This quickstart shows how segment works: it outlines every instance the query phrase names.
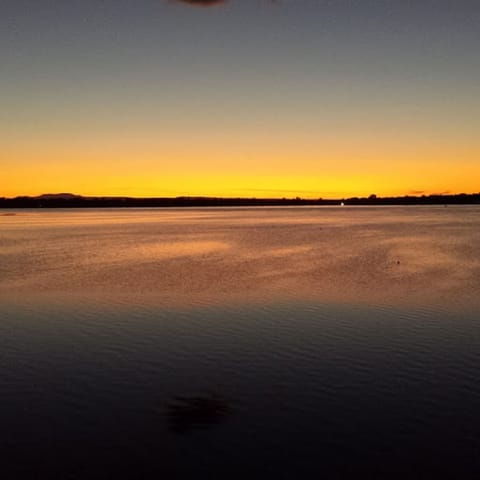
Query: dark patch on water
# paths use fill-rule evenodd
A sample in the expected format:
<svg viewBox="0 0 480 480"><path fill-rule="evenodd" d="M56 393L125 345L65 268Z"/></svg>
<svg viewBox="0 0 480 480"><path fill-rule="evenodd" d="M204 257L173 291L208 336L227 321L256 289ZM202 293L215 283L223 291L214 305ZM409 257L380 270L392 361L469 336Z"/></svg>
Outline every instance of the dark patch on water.
<svg viewBox="0 0 480 480"><path fill-rule="evenodd" d="M177 433L186 433L195 429L199 429L209 427L219 423L227 416L231 413L231 407L225 398L215 393L208 393L208 394L193 396L177 396L168 406L168 413L169 427L170 431Z"/></svg>

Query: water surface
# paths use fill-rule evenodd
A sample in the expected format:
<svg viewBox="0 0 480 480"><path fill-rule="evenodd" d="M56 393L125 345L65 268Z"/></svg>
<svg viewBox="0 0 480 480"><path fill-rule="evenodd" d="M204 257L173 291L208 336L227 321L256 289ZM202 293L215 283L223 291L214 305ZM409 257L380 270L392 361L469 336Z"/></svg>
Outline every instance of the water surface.
<svg viewBox="0 0 480 480"><path fill-rule="evenodd" d="M3 468L10 478L189 478L292 478L313 475L329 478L475 478L480 472L480 393L479 372L480 207L423 207L196 209L19 210L0 218L0 368Z"/></svg>

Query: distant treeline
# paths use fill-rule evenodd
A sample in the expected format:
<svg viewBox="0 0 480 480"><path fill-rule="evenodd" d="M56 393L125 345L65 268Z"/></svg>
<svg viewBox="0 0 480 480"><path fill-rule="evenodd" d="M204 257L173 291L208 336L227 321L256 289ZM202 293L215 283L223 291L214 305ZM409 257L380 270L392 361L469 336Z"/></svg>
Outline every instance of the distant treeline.
<svg viewBox="0 0 480 480"><path fill-rule="evenodd" d="M260 198L231 198L209 197L190 197L184 196L172 198L143 198L121 197L87 197L70 194L48 194L35 197L22 196L13 198L0 198L0 208L90 208L123 207L225 207L248 206L278 206L341 205L342 203L346 206L351 205L429 205L480 204L480 193L472 194L463 194L443 195L388 197L378 197L374 194L367 197L357 197L342 199L329 199L275 198L270 199Z"/></svg>

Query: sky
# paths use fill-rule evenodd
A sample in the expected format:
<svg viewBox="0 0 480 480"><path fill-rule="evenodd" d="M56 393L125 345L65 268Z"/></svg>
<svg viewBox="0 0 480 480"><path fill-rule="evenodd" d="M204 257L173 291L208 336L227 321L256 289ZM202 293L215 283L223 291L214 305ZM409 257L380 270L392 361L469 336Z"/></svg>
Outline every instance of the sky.
<svg viewBox="0 0 480 480"><path fill-rule="evenodd" d="M1 0L0 9L0 197L65 192L87 195L171 196L184 195L211 195L243 197L271 197L338 198L361 195L390 195L480 192L480 0L235 0L223 1L135 0Z"/></svg>

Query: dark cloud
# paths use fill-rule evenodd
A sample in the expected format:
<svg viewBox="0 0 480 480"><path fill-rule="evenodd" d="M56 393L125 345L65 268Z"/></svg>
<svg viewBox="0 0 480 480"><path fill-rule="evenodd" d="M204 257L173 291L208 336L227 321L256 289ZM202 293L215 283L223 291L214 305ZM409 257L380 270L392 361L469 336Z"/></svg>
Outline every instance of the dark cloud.
<svg viewBox="0 0 480 480"><path fill-rule="evenodd" d="M427 195L428 192L427 191L419 190L412 190L408 192L408 195ZM444 191L437 192L431 193L429 194L431 195L435 195L439 196L444 195L448 195L452 194L452 192L448 190Z"/></svg>
<svg viewBox="0 0 480 480"><path fill-rule="evenodd" d="M228 0L175 0L175 2L180 3L189 4L195 6L204 7L208 7L220 5L227 3Z"/></svg>
<svg viewBox="0 0 480 480"><path fill-rule="evenodd" d="M194 6L203 7L209 7L222 5L228 3L229 0L169 0L172 2L177 3L181 3ZM269 0L271 4L272 3L277 3L278 0Z"/></svg>

